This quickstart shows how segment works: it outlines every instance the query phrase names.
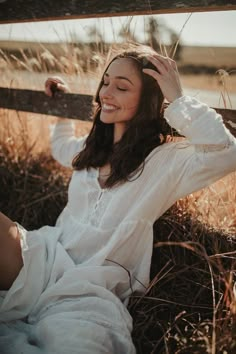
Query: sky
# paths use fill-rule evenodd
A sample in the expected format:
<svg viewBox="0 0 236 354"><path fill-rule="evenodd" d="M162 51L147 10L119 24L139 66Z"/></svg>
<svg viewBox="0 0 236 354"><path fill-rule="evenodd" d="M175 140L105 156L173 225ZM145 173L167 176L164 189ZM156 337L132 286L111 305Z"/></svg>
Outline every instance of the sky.
<svg viewBox="0 0 236 354"><path fill-rule="evenodd" d="M88 40L88 27L96 25L107 41L119 41L118 32L119 28L130 22L131 32L136 35L137 39L141 41L145 38L143 37L144 29L144 23L146 23L148 16L142 16L126 17L121 17L71 20L59 21L51 21L11 24L0 24L0 40L16 40L42 42L69 41L74 37L81 40ZM156 15L157 19L172 29L178 34L181 34L181 40L182 44L187 45L214 46L225 46L236 47L236 11L216 11L214 12L201 12L189 14L188 13L176 14ZM168 41L168 37L163 37L163 41Z"/></svg>

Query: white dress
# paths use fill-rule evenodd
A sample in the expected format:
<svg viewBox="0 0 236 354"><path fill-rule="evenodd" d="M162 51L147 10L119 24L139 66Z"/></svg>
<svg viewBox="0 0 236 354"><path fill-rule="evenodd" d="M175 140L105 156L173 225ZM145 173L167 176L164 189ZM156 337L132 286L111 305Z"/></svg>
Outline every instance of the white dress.
<svg viewBox="0 0 236 354"><path fill-rule="evenodd" d="M204 104L186 95L171 103L164 113L168 123L186 137L185 141L167 143L154 149L146 159L144 171L137 179L109 189L102 189L98 182L98 171L94 169L73 172L68 191L68 203L60 215L54 227L45 226L37 230L27 231L20 227L22 239L22 253L24 265L9 291L0 292L0 354L22 353L27 354L76 354L135 354L135 349L131 338L132 320L126 308L130 294L134 291L144 291L149 282L149 274L153 243L153 223L178 199L213 182L236 169L236 140L223 125L221 116ZM54 157L65 166L71 166L72 157L83 148L85 138L74 138L71 123L60 122L56 125L52 137L52 152Z"/></svg>

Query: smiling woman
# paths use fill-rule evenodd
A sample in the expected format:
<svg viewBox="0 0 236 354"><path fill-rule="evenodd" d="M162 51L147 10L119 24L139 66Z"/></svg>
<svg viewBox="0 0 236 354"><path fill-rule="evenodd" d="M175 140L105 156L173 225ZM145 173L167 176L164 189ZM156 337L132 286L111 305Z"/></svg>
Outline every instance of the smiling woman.
<svg viewBox="0 0 236 354"><path fill-rule="evenodd" d="M107 179L106 186L111 186L122 181L126 181L129 177L142 163L153 148L164 142L161 125L162 125L161 115L164 98L161 90L157 82L152 75L157 73L158 69L157 66L163 66L160 55L153 64L151 56L157 55L150 47L140 46L140 56L135 49L116 55L106 69L98 88L95 100L98 105L94 120L94 126L87 140L86 149L73 159L73 167L79 170L90 167L90 162L93 167L99 167L102 174L103 169L103 164L107 164L111 150L114 152L114 162L110 163L110 174ZM173 99L181 96L182 92L181 86L176 85ZM149 75L144 75L144 70L148 70L149 67ZM98 143L100 147L99 154L97 149ZM141 47L146 55L142 55ZM148 54L150 58L148 62L147 58ZM146 103L151 101L151 105ZM148 143L144 143L147 138ZM103 141L102 146L100 141Z"/></svg>
<svg viewBox="0 0 236 354"><path fill-rule="evenodd" d="M100 120L104 123L114 123L114 142L118 142L126 130L127 124L136 114L139 107L142 85L142 81L140 73L131 58L120 58L111 63L104 75L102 87L99 92L99 97L101 104L101 109Z"/></svg>
<svg viewBox="0 0 236 354"><path fill-rule="evenodd" d="M236 169L236 140L224 125L220 115L196 99L183 94L176 63L168 57L163 57L149 47L138 45L116 55L109 64L102 76L95 98L97 104L94 114L92 128L88 136L77 138L74 134L73 126L69 120L58 119L51 135L52 154L62 165L73 169L68 191L68 202L53 226L44 226L37 230L28 231L0 213L0 282L2 289L0 293L0 353L13 354L19 351L32 354L63 354L67 352L82 354L133 354L137 352L132 340L132 319L127 307L131 294L145 292L148 286L153 244L153 224L177 200L212 183ZM63 91L67 91L67 85L59 78L49 78L45 84L45 93L50 96L55 88ZM187 139L180 141L168 141L163 126L165 120ZM164 112L163 103L165 97L170 103Z"/></svg>

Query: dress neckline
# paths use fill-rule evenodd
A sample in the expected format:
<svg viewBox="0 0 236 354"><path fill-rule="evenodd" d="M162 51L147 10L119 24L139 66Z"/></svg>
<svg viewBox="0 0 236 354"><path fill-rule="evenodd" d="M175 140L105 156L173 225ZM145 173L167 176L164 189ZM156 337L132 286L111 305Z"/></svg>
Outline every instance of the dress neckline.
<svg viewBox="0 0 236 354"><path fill-rule="evenodd" d="M92 174L93 177L99 190L102 192L103 192L107 191L107 187L102 187L99 181L99 168L93 168L95 167L91 168Z"/></svg>

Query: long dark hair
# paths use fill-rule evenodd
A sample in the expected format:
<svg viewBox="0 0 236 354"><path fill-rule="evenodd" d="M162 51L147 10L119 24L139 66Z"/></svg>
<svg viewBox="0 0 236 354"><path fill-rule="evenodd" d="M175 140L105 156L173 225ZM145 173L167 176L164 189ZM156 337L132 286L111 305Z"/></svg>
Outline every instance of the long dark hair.
<svg viewBox="0 0 236 354"><path fill-rule="evenodd" d="M148 68L157 69L146 59L147 55L156 53L150 47L141 46L134 49L123 51L114 57L106 68L105 72L113 61L119 58L131 58L141 74L142 80L142 89L141 98L138 111L131 121L128 122L126 131L118 142L113 143L114 128L114 124L108 124L101 122L100 118L101 104L99 97L99 92L103 84L103 76L98 87L95 97L96 108L93 119L93 126L86 140L85 147L73 160L72 165L75 170L88 169L92 167L97 168L109 163L111 167L111 172L104 186L108 188L123 182L131 180L136 176L137 178L144 168L145 159L154 148L164 143L165 139L162 129L163 113L163 105L164 97L156 81L148 75L142 72L142 68Z"/></svg>

